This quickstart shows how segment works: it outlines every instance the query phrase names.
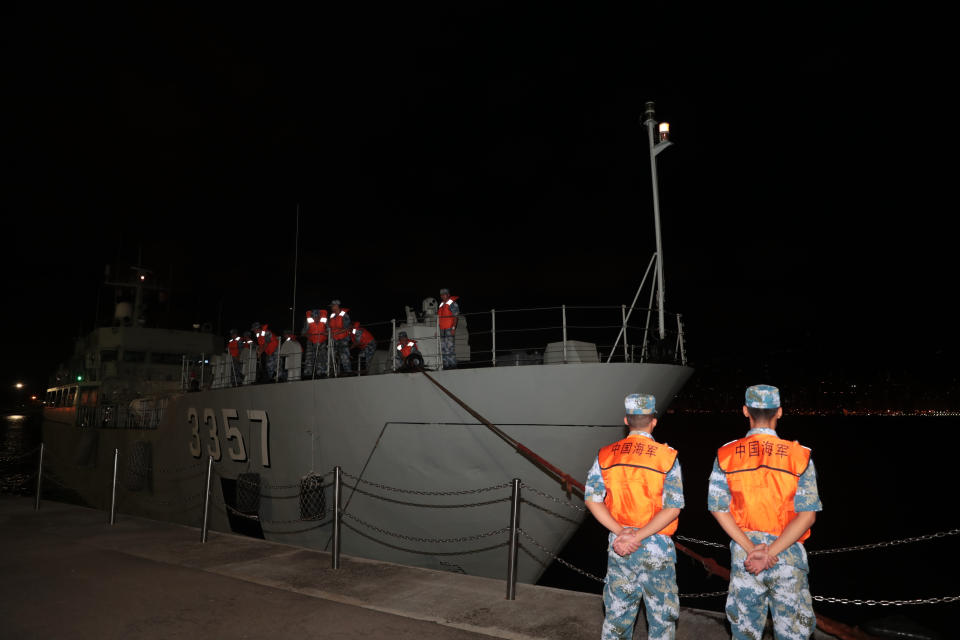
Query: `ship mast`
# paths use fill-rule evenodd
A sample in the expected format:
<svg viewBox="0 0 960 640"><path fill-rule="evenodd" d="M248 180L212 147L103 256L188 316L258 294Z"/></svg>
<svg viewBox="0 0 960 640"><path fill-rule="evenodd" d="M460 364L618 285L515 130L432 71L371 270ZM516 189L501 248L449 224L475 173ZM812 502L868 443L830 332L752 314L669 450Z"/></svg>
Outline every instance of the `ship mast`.
<svg viewBox="0 0 960 640"><path fill-rule="evenodd" d="M662 340L666 337L665 322L665 289L660 217L657 173L656 166L656 156L666 148L673 144L668 140L669 124L665 122L659 124L655 119L654 102L647 101L644 116L644 123L647 127L649 147L655 227L657 265L655 278L657 294L658 318L659 335Z"/></svg>

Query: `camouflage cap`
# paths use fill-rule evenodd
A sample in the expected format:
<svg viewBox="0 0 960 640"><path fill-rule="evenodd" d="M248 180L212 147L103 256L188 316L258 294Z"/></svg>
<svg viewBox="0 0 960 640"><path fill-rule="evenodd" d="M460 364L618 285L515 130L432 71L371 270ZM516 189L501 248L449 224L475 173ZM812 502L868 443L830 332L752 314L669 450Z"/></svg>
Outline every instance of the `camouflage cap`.
<svg viewBox="0 0 960 640"><path fill-rule="evenodd" d="M443 294L450 295L450 293L449 289L445 288L441 288L439 291L440 295L445 295Z"/></svg>
<svg viewBox="0 0 960 640"><path fill-rule="evenodd" d="M778 408L781 406L779 390L776 387L768 385L754 385L747 388L745 395L745 402L746 406L752 408L767 409Z"/></svg>
<svg viewBox="0 0 960 640"><path fill-rule="evenodd" d="M331 308L333 306L339 306L341 305L341 301L338 299L333 299L330 304Z"/></svg>
<svg viewBox="0 0 960 640"><path fill-rule="evenodd" d="M648 394L631 394L626 397L624 402L626 414L631 415L652 415L656 413L655 402L655 396Z"/></svg>
<svg viewBox="0 0 960 640"><path fill-rule="evenodd" d="M407 337L407 333L405 331L401 331L397 333L399 339L400 338L405 338Z"/></svg>
<svg viewBox="0 0 960 640"><path fill-rule="evenodd" d="M254 331L258 330L260 327L261 326L259 322L253 322L251 326L251 330Z"/></svg>

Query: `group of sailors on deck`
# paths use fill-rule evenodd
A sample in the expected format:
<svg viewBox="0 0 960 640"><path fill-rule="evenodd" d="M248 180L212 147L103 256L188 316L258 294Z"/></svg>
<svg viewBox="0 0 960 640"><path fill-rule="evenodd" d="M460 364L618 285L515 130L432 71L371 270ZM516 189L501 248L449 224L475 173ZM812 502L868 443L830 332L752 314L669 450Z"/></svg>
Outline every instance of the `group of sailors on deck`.
<svg viewBox="0 0 960 640"><path fill-rule="evenodd" d="M227 341L227 351L230 357L231 386L237 386L254 382L284 382L289 380L310 379L369 373L377 347L377 340L368 329L351 320L348 309L343 307L339 299L333 299L326 309L318 308L306 310L304 324L299 335L289 328L279 338L266 323L253 322L250 329L241 334L233 328ZM448 288L440 289L441 302L438 312L439 335L443 368L456 368L455 334L460 312L456 296L451 296ZM422 356L415 340L401 330L396 337L395 351L396 369L401 370L415 369L422 366ZM357 365L355 373L351 352L357 349ZM244 372L244 363L252 363L247 365L248 371Z"/></svg>

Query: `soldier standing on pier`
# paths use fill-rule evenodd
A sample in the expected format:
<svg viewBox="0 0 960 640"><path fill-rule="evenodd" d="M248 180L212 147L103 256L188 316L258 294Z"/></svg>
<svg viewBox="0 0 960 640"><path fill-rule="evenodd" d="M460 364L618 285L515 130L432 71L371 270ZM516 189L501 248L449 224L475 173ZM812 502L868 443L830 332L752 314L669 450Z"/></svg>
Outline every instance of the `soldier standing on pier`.
<svg viewBox="0 0 960 640"><path fill-rule="evenodd" d="M749 420L750 428L745 437L728 443L719 449L709 481L708 508L731 540L731 567L726 613L735 640L761 638L770 608L777 638L805 639L811 636L817 624L808 583L809 565L803 544L822 506L819 498L815 470L809 449L798 443L780 439L774 430L782 412L779 389L768 385L753 385L746 390L743 413Z"/></svg>
<svg viewBox="0 0 960 640"><path fill-rule="evenodd" d="M684 503L681 468L675 450L654 440L651 432L657 424L654 395L632 394L625 398L625 423L630 430L627 437L601 449L590 470L585 484L584 503L597 521L609 530L608 564L603 597L605 608L601 639L631 638L641 599L645 605L649 640L671 640L675 637L676 621L679 616L679 599L675 571L676 553L672 537L677 528L677 520Z"/></svg>

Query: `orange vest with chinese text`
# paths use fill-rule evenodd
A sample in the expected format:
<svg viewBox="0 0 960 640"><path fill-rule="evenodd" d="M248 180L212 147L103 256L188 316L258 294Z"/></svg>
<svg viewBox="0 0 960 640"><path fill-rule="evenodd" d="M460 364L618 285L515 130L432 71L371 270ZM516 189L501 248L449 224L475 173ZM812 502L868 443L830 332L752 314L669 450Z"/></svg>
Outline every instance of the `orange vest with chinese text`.
<svg viewBox="0 0 960 640"><path fill-rule="evenodd" d="M631 436L600 449L598 459L606 490L604 502L611 514L617 522L625 526L643 527L663 508L663 488L666 475L676 462L677 451L646 436ZM678 518L658 532L663 535L672 535L677 530Z"/></svg>
<svg viewBox="0 0 960 640"><path fill-rule="evenodd" d="M731 494L730 513L739 527L744 531L760 531L779 536L787 525L796 515L794 508L794 499L801 476L809 464L810 450L796 442L787 441L770 434L755 434L726 444L718 450L718 463L726 478ZM801 543L810 536L809 528L799 539Z"/></svg>

